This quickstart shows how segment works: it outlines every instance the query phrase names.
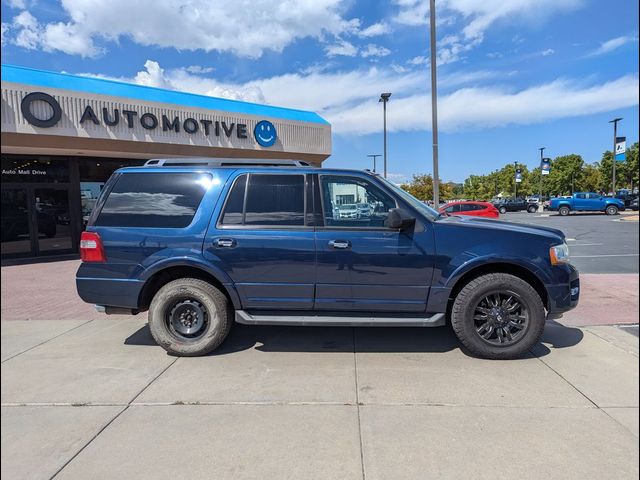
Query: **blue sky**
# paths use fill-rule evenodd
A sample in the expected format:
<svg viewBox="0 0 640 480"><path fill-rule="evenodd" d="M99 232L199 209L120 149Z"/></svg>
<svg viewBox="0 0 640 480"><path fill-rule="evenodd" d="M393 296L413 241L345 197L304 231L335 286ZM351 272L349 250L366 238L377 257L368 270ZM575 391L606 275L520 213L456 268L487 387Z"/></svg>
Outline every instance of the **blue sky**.
<svg viewBox="0 0 640 480"><path fill-rule="evenodd" d="M388 105L388 169L391 179L399 182L415 173L431 172L431 154L428 22L428 1L400 0L373 2L326 0L275 2L260 0L227 2L211 0L63 0L2 0L2 62L47 70L106 77L160 87L316 111L333 123L333 153L325 165L364 168L372 165L365 155L382 152L382 106L376 101L383 90L394 93ZM546 146L549 157L578 152L588 161L597 161L604 150L611 148L612 130L607 121L615 116L625 117L619 128L630 143L638 140L638 2L629 0L438 0L437 5L441 178L461 182L467 175L485 173L514 161L536 167L539 160L538 146Z"/></svg>

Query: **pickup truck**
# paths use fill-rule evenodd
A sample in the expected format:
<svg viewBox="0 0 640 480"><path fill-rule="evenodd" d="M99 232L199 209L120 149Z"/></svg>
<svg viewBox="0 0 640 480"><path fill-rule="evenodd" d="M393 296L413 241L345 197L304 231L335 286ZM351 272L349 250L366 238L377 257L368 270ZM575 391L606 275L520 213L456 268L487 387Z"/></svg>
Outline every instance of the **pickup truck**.
<svg viewBox="0 0 640 480"><path fill-rule="evenodd" d="M608 215L615 215L620 211L625 209L625 203L617 198L605 197L597 193L589 192L579 192L570 197L566 197L552 198L549 207L549 211L557 211L560 215L565 216L569 215L571 211L585 211L604 212Z"/></svg>

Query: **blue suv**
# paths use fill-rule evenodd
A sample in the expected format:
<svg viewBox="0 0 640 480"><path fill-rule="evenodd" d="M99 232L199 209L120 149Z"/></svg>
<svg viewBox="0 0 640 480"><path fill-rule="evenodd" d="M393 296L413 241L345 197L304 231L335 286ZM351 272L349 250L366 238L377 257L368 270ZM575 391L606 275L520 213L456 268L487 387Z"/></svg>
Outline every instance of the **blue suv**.
<svg viewBox="0 0 640 480"><path fill-rule="evenodd" d="M520 357L540 339L547 318L557 318L577 305L579 294L578 272L571 266L563 233L559 230L483 219L439 214L392 183L371 172L317 168L295 161L196 159L149 160L144 167L129 167L116 171L105 186L80 241L82 262L76 278L79 297L107 313L136 313L148 310L148 322L155 341L173 355L192 356L210 353L225 340L234 322L256 325L439 326L449 321L458 337L471 353L482 358L503 359ZM360 214L344 214L355 204Z"/></svg>

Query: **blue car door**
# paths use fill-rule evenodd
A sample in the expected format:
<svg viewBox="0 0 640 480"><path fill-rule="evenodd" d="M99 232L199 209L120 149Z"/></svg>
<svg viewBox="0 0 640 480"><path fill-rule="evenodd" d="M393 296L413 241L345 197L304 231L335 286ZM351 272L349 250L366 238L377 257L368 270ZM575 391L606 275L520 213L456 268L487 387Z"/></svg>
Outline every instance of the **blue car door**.
<svg viewBox="0 0 640 480"><path fill-rule="evenodd" d="M587 195L588 209L594 211L605 211L605 203L604 198L600 195L596 193L588 193Z"/></svg>
<svg viewBox="0 0 640 480"><path fill-rule="evenodd" d="M573 209L579 211L589 210L589 202L585 193L578 193L574 195L573 200Z"/></svg>
<svg viewBox="0 0 640 480"><path fill-rule="evenodd" d="M212 219L203 250L205 258L231 277L244 309L292 309L309 310L313 308L315 276L315 244L313 227L306 213L307 208L306 193L308 175L292 171L241 173L231 179L226 189L226 200L217 217Z"/></svg>
<svg viewBox="0 0 640 480"><path fill-rule="evenodd" d="M315 239L317 256L315 310L383 312L425 312L434 263L434 241L431 226L418 219L415 230L404 232L383 227L389 209L397 207L396 200L386 189L377 184L366 174L359 175L355 174L319 174L315 180L314 193L321 201L315 203L322 213L315 230ZM340 214L339 205L369 204L368 212L353 218L348 218Z"/></svg>

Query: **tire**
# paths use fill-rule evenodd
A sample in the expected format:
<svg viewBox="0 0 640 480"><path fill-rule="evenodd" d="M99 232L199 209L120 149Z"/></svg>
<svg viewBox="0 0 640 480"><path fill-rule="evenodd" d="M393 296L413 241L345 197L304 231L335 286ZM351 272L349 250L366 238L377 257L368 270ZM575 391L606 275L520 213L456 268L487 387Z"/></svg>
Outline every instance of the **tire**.
<svg viewBox="0 0 640 480"><path fill-rule="evenodd" d="M178 356L198 356L207 354L219 347L229 334L233 320L233 313L227 297L219 290L206 281L192 278L183 278L169 282L160 289L153 298L149 309L148 320L151 333L156 342L170 354ZM191 334L179 332L175 326L180 311L190 313L199 312L194 328L200 324L198 331ZM179 326L184 329L184 325Z"/></svg>
<svg viewBox="0 0 640 480"><path fill-rule="evenodd" d="M561 206L558 211L561 216L568 216L570 213L570 208L567 206Z"/></svg>
<svg viewBox="0 0 640 480"><path fill-rule="evenodd" d="M618 207L615 206L615 205L611 205L607 207L605 211L607 215L614 215L618 214Z"/></svg>
<svg viewBox="0 0 640 480"><path fill-rule="evenodd" d="M539 207L535 206L531 205L532 206L529 206L527 210L529 214L530 213L534 213L537 212L538 208Z"/></svg>
<svg viewBox="0 0 640 480"><path fill-rule="evenodd" d="M499 209L499 213L501 214L505 214L507 211L506 207L500 207Z"/></svg>
<svg viewBox="0 0 640 480"><path fill-rule="evenodd" d="M522 357L539 341L545 326L545 312L542 300L537 292L530 284L518 277L503 273L492 273L475 278L462 288L454 300L451 315L451 323L455 333L463 345L475 356L487 359L513 359ZM482 339L480 325L489 325L493 320L484 323L476 321L479 306L487 299L494 296L496 292L501 292L501 298L512 298L523 307L516 311L527 320L517 324L522 328L511 330L512 341L502 344L497 332L502 330L504 339L504 328L511 328L507 322L504 327L491 328L489 339ZM504 320L512 318L507 313ZM485 329L485 334L489 331Z"/></svg>

